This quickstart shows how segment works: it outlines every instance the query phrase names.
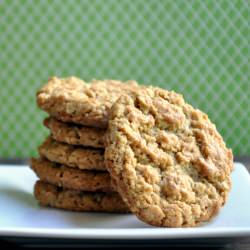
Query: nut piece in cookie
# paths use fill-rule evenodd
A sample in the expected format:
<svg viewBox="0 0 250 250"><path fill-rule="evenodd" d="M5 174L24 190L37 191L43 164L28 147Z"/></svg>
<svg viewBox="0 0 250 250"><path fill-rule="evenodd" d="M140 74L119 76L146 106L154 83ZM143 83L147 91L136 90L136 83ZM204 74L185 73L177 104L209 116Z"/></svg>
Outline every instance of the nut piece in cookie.
<svg viewBox="0 0 250 250"><path fill-rule="evenodd" d="M207 115L186 103L181 95L158 88L150 87L137 92L120 97L111 110L105 153L105 163L118 191L130 209L138 218L151 225L167 227L193 227L214 217L226 201L231 184L230 174L233 167L233 158L231 150L227 148L222 138L216 129L215 125L209 120Z"/></svg>

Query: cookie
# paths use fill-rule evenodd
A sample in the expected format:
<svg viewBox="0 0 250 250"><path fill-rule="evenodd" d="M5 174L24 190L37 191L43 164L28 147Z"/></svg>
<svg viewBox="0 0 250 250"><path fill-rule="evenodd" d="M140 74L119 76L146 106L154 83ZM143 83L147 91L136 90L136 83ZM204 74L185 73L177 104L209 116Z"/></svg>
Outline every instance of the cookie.
<svg viewBox="0 0 250 250"><path fill-rule="evenodd" d="M92 169L105 171L106 169L104 165L104 153L102 149L91 149L78 146L75 146L64 143L58 142L54 140L49 136L39 147L39 151L40 155L46 158L51 161L63 164L72 167L82 169Z"/></svg>
<svg viewBox="0 0 250 250"><path fill-rule="evenodd" d="M31 167L37 175L41 180L55 185L61 187L83 191L87 191L94 192L98 191L105 192L115 192L111 185L111 180L110 175L106 172L100 171L82 170L70 168L64 165L52 162L42 158L36 159L32 158L31 161Z"/></svg>
<svg viewBox="0 0 250 250"><path fill-rule="evenodd" d="M54 118L50 117L44 120L44 124L46 127L50 129L51 135L56 141L63 142L69 144L76 145L80 145L92 147L97 148L104 148L104 140L105 130L96 128L92 128L80 125L77 125L72 123L68 123L62 122Z"/></svg>
<svg viewBox="0 0 250 250"><path fill-rule="evenodd" d="M42 87L37 93L37 103L40 108L47 112L53 117L65 122L71 122L88 126L95 127L106 128L108 124L108 117L109 111L112 105L122 93L130 92L140 87L136 82L132 81L123 82L115 80L94 80L90 83L87 83L75 77L71 77L62 79L56 77L52 77L45 86Z"/></svg>
<svg viewBox="0 0 250 250"><path fill-rule="evenodd" d="M107 193L101 192L95 193L66 189L61 188L45 182L41 181L37 181L35 185L34 192L35 198L39 201L40 205L74 211L81 211L100 212L123 213L129 213L129 210L121 198L117 193Z"/></svg>
<svg viewBox="0 0 250 250"><path fill-rule="evenodd" d="M222 138L206 114L186 103L181 95L158 88L149 87L137 93L123 96L114 104L110 113L109 128L107 132L107 142L105 154L106 167L114 180L115 186L125 202L134 214L140 219L152 225L167 227L186 227L195 226L214 217L226 201L231 184L230 174L233 167L233 158L231 150L227 148Z"/></svg>

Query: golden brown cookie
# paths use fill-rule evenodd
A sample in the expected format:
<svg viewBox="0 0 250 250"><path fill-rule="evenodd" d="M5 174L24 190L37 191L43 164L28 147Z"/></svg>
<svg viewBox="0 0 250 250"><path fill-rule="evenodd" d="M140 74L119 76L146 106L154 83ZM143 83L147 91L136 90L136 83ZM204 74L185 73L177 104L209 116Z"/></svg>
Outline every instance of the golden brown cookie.
<svg viewBox="0 0 250 250"><path fill-rule="evenodd" d="M76 145L80 145L92 147L97 148L104 148L104 139L105 131L107 130L96 128L92 128L80 125L78 125L71 123L67 123L63 122L51 117L44 119L44 125L48 128L50 129L51 135L52 138L57 141L62 142L69 144Z"/></svg>
<svg viewBox="0 0 250 250"><path fill-rule="evenodd" d="M230 176L233 166L232 152L226 146L222 138L208 118L208 116L185 102L181 95L158 88L151 87L134 94L122 96L112 107L107 135L107 142L105 154L106 167L114 180L115 186L125 202L134 214L143 221L156 226L173 227L184 227L195 226L202 222L210 220L219 210L226 200L231 184Z"/></svg>
<svg viewBox="0 0 250 250"><path fill-rule="evenodd" d="M88 126L95 127L106 128L108 124L108 114L112 105L122 93L130 92L139 87L135 81L122 82L115 80L94 80L90 83L87 83L75 77L71 77L62 79L56 77L52 77L45 86L42 87L37 93L37 103L40 108L47 112L52 116L64 122L71 122Z"/></svg>
<svg viewBox="0 0 250 250"><path fill-rule="evenodd" d="M105 171L106 169L104 165L104 153L102 149L85 148L80 146L75 146L64 143L58 142L54 140L49 136L42 144L39 148L40 155L46 158L51 161L67 165L67 166L82 169L100 170Z"/></svg>
<svg viewBox="0 0 250 250"><path fill-rule="evenodd" d="M115 192L111 185L111 180L110 176L108 172L89 170L83 170L70 168L62 164L56 163L49 161L44 158L34 159L34 157L31 161L31 167L37 175L41 180L55 185L61 187L65 188L78 190L82 191L97 192L97 191L104 192Z"/></svg>
<svg viewBox="0 0 250 250"><path fill-rule="evenodd" d="M91 192L86 192L68 189L64 189L42 181L37 181L35 185L34 192L35 198L39 201L40 205L74 211L104 212L119 213L129 213L129 210L120 197L117 193L109 193L99 192L95 193Z"/></svg>

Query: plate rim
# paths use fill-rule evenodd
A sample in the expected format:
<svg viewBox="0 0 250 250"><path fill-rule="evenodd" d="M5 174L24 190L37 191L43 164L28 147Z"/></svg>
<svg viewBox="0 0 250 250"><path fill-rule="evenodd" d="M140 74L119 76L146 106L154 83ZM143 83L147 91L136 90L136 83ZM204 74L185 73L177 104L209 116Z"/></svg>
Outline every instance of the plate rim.
<svg viewBox="0 0 250 250"><path fill-rule="evenodd" d="M156 239L184 239L215 238L225 238L250 237L250 226L240 226L208 228L197 227L191 228L127 228L72 228L68 229L62 228L56 228L22 227L18 228L12 227L0 227L0 237L10 237L53 238L78 239L111 239L116 240L129 239L134 240L147 239L151 240ZM250 184L250 175L247 169L242 163L234 162L238 169L246 176L245 180ZM4 164L0 167L0 172L10 167ZM24 169L19 165L12 165L12 167L19 170ZM23 164L24 168L29 166Z"/></svg>
<svg viewBox="0 0 250 250"><path fill-rule="evenodd" d="M149 239L187 239L191 238L195 239L204 238L229 238L246 237L250 237L250 228L244 227L237 227L239 228L231 227L223 227L219 228L199 228L197 231L197 228L176 229L170 228L162 228L126 229L70 229L62 229L58 228L48 229L33 228L5 229L0 228L0 236L5 236L12 237L10 236L21 237L30 237L53 238L80 239L145 239L146 236L148 240Z"/></svg>

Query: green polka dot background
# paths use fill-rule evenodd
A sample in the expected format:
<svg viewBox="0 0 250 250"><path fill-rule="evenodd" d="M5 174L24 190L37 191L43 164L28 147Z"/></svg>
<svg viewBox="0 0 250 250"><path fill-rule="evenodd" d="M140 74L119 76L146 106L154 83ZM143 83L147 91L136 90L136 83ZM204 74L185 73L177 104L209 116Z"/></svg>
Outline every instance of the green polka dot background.
<svg viewBox="0 0 250 250"><path fill-rule="evenodd" d="M0 129L0 157L29 157L35 155L37 146L48 132L42 125L43 118L47 115L36 107L35 94L38 88L47 81L48 77L55 75L62 77L74 75L87 80L108 78L125 80L134 79L141 83L151 84L182 93L187 101L207 113L236 155L250 155L250 118L249 45L250 41L249 22L249 1L179 1L156 1L151 0L121 1L112 0L100 1L46 1L17 0L9 1L0 1L0 112L1 116Z"/></svg>

